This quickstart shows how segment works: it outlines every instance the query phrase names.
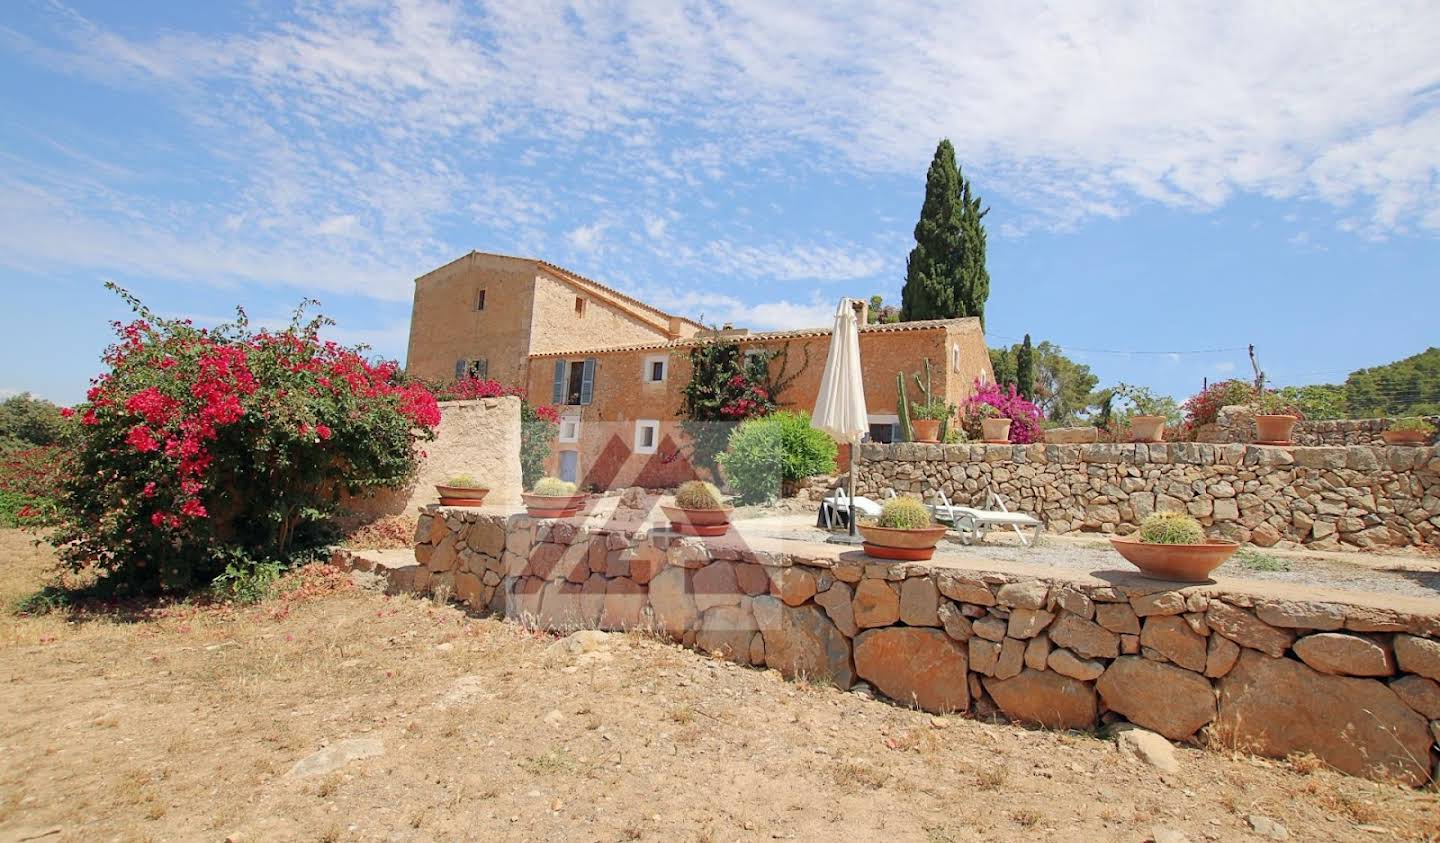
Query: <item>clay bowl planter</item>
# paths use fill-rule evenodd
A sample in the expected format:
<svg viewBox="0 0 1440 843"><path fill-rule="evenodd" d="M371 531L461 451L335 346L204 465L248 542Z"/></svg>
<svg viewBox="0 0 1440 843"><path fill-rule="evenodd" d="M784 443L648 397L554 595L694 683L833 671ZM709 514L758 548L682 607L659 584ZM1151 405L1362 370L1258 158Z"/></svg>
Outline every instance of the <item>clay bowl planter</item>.
<svg viewBox="0 0 1440 843"><path fill-rule="evenodd" d="M661 503L660 507L670 522L671 529L675 532L687 535L706 537L715 537L724 535L729 529L733 507L727 506L720 509L690 509Z"/></svg>
<svg viewBox="0 0 1440 843"><path fill-rule="evenodd" d="M1137 415L1130 418L1130 442L1163 442L1164 429L1166 420L1164 416L1155 416Z"/></svg>
<svg viewBox="0 0 1440 843"><path fill-rule="evenodd" d="M488 493L489 489L484 487L466 487L435 484L435 488L439 499L439 504L443 506L459 506L476 507L481 506L484 498Z"/></svg>
<svg viewBox="0 0 1440 843"><path fill-rule="evenodd" d="M1185 582L1207 582L1211 572L1218 567L1239 548L1238 542L1218 539L1209 539L1203 544L1158 544L1146 543L1130 537L1112 536L1110 540L1113 547L1145 576L1162 580Z"/></svg>
<svg viewBox="0 0 1440 843"><path fill-rule="evenodd" d="M915 419L911 421L911 425L914 441L919 443L934 444L939 442L939 434L940 420Z"/></svg>
<svg viewBox="0 0 1440 843"><path fill-rule="evenodd" d="M528 515L535 518L551 518L568 517L578 514L589 495L584 494L564 495L539 495L531 493L522 493Z"/></svg>
<svg viewBox="0 0 1440 843"><path fill-rule="evenodd" d="M1289 415L1265 415L1261 414L1255 416L1257 431L1257 444L1268 445L1292 445L1291 436L1295 425L1298 421L1297 417Z"/></svg>
<svg viewBox="0 0 1440 843"><path fill-rule="evenodd" d="M909 561L919 561L931 559L935 551L935 547L948 529L943 525L914 529L900 529L858 524L858 530L862 534L864 552L868 555L882 559Z"/></svg>
<svg viewBox="0 0 1440 843"><path fill-rule="evenodd" d="M1009 444L1009 432L1012 422L1010 418L984 418L982 422L982 439L985 444Z"/></svg>
<svg viewBox="0 0 1440 843"><path fill-rule="evenodd" d="M1427 444L1431 434L1422 430L1414 430L1396 431L1386 430L1381 433L1382 440L1388 445L1423 445Z"/></svg>

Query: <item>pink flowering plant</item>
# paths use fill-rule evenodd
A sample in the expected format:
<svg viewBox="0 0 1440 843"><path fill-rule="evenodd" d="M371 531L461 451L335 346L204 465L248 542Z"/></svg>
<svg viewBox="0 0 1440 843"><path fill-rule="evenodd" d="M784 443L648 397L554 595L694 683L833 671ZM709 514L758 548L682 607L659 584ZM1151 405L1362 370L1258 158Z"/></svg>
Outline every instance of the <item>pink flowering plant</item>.
<svg viewBox="0 0 1440 843"><path fill-rule="evenodd" d="M976 380L973 393L961 408L961 425L970 438L977 441L982 438L982 421L986 418L1008 418L1012 420L1009 435L1010 442L1017 444L1027 444L1041 439L1041 410L1035 404L1021 396L1013 383L1003 386L995 383L983 384Z"/></svg>
<svg viewBox="0 0 1440 843"><path fill-rule="evenodd" d="M319 339L319 330L333 322L321 316L305 320L306 300L284 331L253 330L242 310L235 322L210 330L154 316L135 297L111 285L139 316L128 324L114 323L119 340L105 351L106 371L94 379L84 403L66 410L65 448L71 461L58 498L51 539L70 568L95 570L106 590L116 594L187 590L248 566L287 566L323 544L325 519L334 511L341 493L402 484L417 467L417 441L431 439L440 417L436 399L425 386L407 380L394 362L369 361L361 351Z"/></svg>

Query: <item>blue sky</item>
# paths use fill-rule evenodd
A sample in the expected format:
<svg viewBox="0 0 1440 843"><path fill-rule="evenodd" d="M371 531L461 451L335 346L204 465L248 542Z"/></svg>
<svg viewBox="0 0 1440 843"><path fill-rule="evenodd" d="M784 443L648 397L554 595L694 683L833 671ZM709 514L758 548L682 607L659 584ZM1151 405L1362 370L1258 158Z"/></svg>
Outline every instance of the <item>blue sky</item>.
<svg viewBox="0 0 1440 843"><path fill-rule="evenodd" d="M929 159L940 136L953 139L964 170L988 204L991 344L1031 335L1061 343L1105 380L1149 384L1182 399L1210 379L1246 372L1249 342L1276 384L1327 381L1440 344L1440 6L1422 2L1266 4L568 3L455 4L433 0L218 4L13 1L0 21L0 395L25 389L65 403L79 399L122 306L100 286L112 278L164 313L215 321L242 303L255 319L278 322L305 295L338 320L337 337L403 358L412 278L471 249L540 256L687 315L764 329L822 324L841 295L898 297Z"/></svg>

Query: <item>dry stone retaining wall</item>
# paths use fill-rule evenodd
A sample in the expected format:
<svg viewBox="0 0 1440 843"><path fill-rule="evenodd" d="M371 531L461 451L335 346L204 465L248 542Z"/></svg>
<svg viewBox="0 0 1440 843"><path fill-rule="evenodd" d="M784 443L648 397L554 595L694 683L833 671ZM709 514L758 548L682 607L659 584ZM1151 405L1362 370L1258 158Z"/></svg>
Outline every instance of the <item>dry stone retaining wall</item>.
<svg viewBox="0 0 1440 843"><path fill-rule="evenodd" d="M1277 757L1307 752L1348 773L1421 785L1436 775L1440 729L1440 612L1373 605L1322 599L1277 599L1230 586L1179 587L1128 576L1108 580L1035 577L970 568L960 563L878 563L857 553L827 555L752 548L736 537L701 539L612 527L596 529L575 521L544 521L477 510L431 508L420 520L414 565L401 588L442 591L470 606L557 630L649 628L708 653L849 689L862 681L899 703L937 712L966 711L1059 729L1084 729L1126 720L1177 741L1213 741Z"/></svg>
<svg viewBox="0 0 1440 843"><path fill-rule="evenodd" d="M1291 438L1299 446L1339 446L1362 445L1380 446L1385 444L1381 435L1395 420L1384 418L1368 419L1304 420L1297 422ZM1214 443L1254 443L1258 437L1253 412L1244 406L1226 406L1219 412L1216 423L1202 427L1196 433L1200 441ZM1432 424L1440 426L1440 417L1434 416L1426 418Z"/></svg>
<svg viewBox="0 0 1440 843"><path fill-rule="evenodd" d="M856 482L859 493L880 498L886 489L928 497L941 489L958 505L981 505L989 488L997 490L1012 508L1039 515L1051 532L1093 531L1133 533L1142 518L1154 510L1189 511L1214 535L1266 546L1302 545L1323 550L1436 543L1440 538L1440 448L1411 446L1283 447L1187 443L993 446L985 445L864 445Z"/></svg>

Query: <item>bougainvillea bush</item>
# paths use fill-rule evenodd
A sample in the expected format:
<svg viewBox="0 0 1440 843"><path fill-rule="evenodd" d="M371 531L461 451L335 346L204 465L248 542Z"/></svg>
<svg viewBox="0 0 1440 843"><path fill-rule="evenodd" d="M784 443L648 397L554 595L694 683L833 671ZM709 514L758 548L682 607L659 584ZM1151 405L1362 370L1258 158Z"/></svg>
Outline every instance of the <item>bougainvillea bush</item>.
<svg viewBox="0 0 1440 843"><path fill-rule="evenodd" d="M514 396L521 398L521 451L522 485L528 489L545 474L545 461L550 455L558 433L559 414L555 407L548 405L530 405L523 387L505 385L494 379L465 378L437 390L440 400L473 400L493 397Z"/></svg>
<svg viewBox="0 0 1440 843"><path fill-rule="evenodd" d="M973 393L962 407L960 416L962 428L971 440L982 439L982 421L986 416L1008 418L1012 420L1009 433L1009 441L1016 444L1026 444L1040 440L1042 430L1040 422L1042 415L1039 407L1019 394L1015 384L1000 385L995 383L983 384L976 380Z"/></svg>
<svg viewBox="0 0 1440 843"><path fill-rule="evenodd" d="M359 350L320 340L318 333L330 321L320 316L304 322L305 302L285 331L252 330L242 310L234 323L209 330L155 316L129 294L114 287L140 317L116 328L118 339L103 355L107 370L95 379L84 403L67 411L66 447L73 462L61 488L52 540L72 569L93 568L113 593L139 593L184 590L209 583L219 575L243 576L246 568L290 564L322 543L322 527L344 490L356 495L374 487L399 485L413 475L418 459L417 441L430 439L440 417L435 397L424 385L407 381L394 362L370 362Z"/></svg>
<svg viewBox="0 0 1440 843"><path fill-rule="evenodd" d="M1256 390L1251 382L1239 379L1229 379L1210 384L1207 388L1188 399L1182 406L1185 424L1192 429L1218 421L1220 410L1225 406L1250 404L1256 397Z"/></svg>
<svg viewBox="0 0 1440 843"><path fill-rule="evenodd" d="M770 379L766 365L769 358L763 354L748 359L737 342L726 339L717 339L695 345L690 351L691 379L682 390L682 428L692 444L694 465L715 471L717 455L726 449L732 432L738 424L748 419L767 415L776 409L778 388Z"/></svg>

